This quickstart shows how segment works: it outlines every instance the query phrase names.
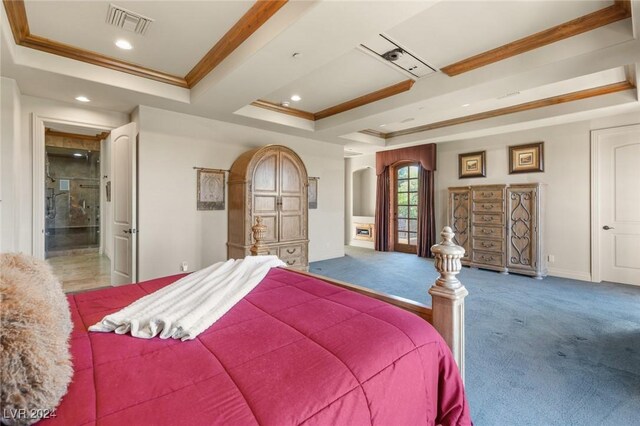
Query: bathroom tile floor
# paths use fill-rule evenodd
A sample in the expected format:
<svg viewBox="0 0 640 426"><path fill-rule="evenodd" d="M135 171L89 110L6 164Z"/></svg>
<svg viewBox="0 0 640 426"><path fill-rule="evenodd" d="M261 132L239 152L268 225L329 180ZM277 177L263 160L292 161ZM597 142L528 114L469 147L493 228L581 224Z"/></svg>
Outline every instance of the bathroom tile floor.
<svg viewBox="0 0 640 426"><path fill-rule="evenodd" d="M96 252L92 253L52 257L47 260L51 266L55 275L59 278L66 293L84 291L97 288L110 286L110 262L107 257Z"/></svg>

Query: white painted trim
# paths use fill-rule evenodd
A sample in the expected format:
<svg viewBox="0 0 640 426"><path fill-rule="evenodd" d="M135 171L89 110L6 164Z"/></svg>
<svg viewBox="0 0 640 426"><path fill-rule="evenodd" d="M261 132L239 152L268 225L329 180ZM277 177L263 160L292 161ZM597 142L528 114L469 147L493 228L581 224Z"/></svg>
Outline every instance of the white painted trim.
<svg viewBox="0 0 640 426"><path fill-rule="evenodd" d="M577 280L584 281L593 281L590 273L586 272L582 272L550 267L548 269L548 275L551 276L557 277Z"/></svg>
<svg viewBox="0 0 640 426"><path fill-rule="evenodd" d="M591 132L591 282L602 282L600 262L601 258L600 245L600 212L599 208L600 204L600 189L599 184L600 180L599 159L599 153L602 135L608 135L627 132L631 128L636 127L640 127L640 124L627 125L609 128L593 130Z"/></svg>
<svg viewBox="0 0 640 426"><path fill-rule="evenodd" d="M108 130L113 130L113 126L74 121L59 118L42 116L32 113L32 176L33 180L32 185L33 196L32 201L32 256L39 259L45 259L45 217L44 213L45 209L45 178L44 174L45 164L45 124L49 123L62 124L94 129L101 131Z"/></svg>
<svg viewBox="0 0 640 426"><path fill-rule="evenodd" d="M601 282L600 273L600 241L598 229L599 219L599 187L598 183L599 173L599 169L598 165L599 159L599 140L601 133L605 130L591 130L591 168L590 172L591 178L591 204L590 208L591 216L591 237L590 241L591 247L591 282Z"/></svg>

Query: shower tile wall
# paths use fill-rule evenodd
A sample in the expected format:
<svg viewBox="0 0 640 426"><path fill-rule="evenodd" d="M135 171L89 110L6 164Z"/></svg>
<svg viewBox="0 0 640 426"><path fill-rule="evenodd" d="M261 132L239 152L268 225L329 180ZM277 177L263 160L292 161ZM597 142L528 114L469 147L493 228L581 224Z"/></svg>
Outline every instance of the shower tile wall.
<svg viewBox="0 0 640 426"><path fill-rule="evenodd" d="M99 247L100 241L99 225L100 221L100 185L99 144L88 144L93 141L78 141L74 143L68 141L63 145L48 138L46 147L48 164L48 175L56 181L46 178L46 249L48 258L64 251ZM74 154L83 154L75 157Z"/></svg>

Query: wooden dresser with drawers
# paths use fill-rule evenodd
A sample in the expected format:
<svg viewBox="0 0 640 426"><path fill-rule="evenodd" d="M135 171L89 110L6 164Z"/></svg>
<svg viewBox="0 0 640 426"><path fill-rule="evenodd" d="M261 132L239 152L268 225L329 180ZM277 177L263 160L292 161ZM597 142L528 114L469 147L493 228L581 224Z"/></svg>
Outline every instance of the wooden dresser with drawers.
<svg viewBox="0 0 640 426"><path fill-rule="evenodd" d="M542 226L543 185L538 183L527 184L493 185L450 187L448 195L448 221L455 234L455 243L465 248L466 253L462 260L462 265L494 270L504 273L510 272L529 275L539 279L547 275L546 263L543 251Z"/></svg>

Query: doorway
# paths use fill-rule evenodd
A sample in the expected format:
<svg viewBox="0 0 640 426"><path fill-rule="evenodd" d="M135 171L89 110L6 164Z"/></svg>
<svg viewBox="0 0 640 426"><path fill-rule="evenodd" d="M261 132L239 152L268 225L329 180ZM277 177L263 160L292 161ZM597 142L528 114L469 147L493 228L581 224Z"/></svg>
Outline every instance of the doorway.
<svg viewBox="0 0 640 426"><path fill-rule="evenodd" d="M394 203L394 221L393 225L394 243L394 251L417 254L418 209L418 199L419 165L416 163L402 163L394 166L394 183L393 188L395 188Z"/></svg>
<svg viewBox="0 0 640 426"><path fill-rule="evenodd" d="M104 139L108 136L108 132L98 132L93 129L52 124L45 127L44 142L45 148L44 179L44 256L61 282L66 293L102 287L110 285L110 259L104 249L104 234L105 201L101 190L101 178L105 161L103 153Z"/></svg>
<svg viewBox="0 0 640 426"><path fill-rule="evenodd" d="M640 124L607 129L592 131L592 278L593 282L605 281L640 285L640 210L640 194L637 185L640 180L640 169L638 165L640 158Z"/></svg>

